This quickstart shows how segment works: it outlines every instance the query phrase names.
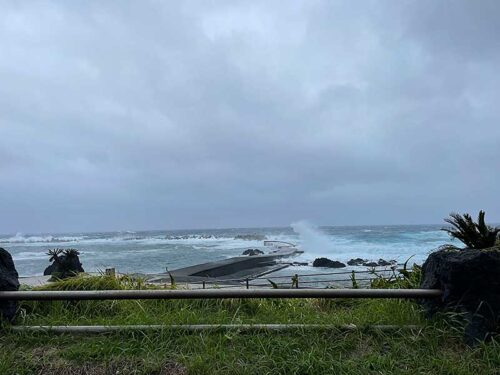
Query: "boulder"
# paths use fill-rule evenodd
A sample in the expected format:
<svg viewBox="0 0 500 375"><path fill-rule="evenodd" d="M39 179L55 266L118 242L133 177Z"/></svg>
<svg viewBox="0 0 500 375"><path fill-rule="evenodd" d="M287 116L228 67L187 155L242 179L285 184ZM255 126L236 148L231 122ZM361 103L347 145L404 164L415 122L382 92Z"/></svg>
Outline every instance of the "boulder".
<svg viewBox="0 0 500 375"><path fill-rule="evenodd" d="M84 270L78 256L79 252L73 249L69 249L62 251L58 249L48 253L52 256L53 263L47 267L44 271L44 275L50 275L58 279L62 279L74 276L79 273L84 271Z"/></svg>
<svg viewBox="0 0 500 375"><path fill-rule="evenodd" d="M421 301L429 316L438 311L452 310L464 312L467 319L464 336L466 343L472 345L481 340L488 339L493 333L498 331L500 314L500 253L500 246L487 249L457 249L453 247L444 247L429 255L422 268L422 275L421 288L440 289L444 292L442 298Z"/></svg>
<svg viewBox="0 0 500 375"><path fill-rule="evenodd" d="M343 263L338 261L334 261L327 258L321 257L323 258L316 258L313 263L313 267L317 267L336 268L342 268L347 266Z"/></svg>
<svg viewBox="0 0 500 375"><path fill-rule="evenodd" d="M258 249L247 249L241 254L244 255L252 256L264 254L264 252Z"/></svg>
<svg viewBox="0 0 500 375"><path fill-rule="evenodd" d="M19 285L18 274L13 261L12 257L8 251L0 247L0 291L16 291L19 289ZM12 321L14 319L17 307L16 301L6 301L0 300L0 317L8 321Z"/></svg>
<svg viewBox="0 0 500 375"><path fill-rule="evenodd" d="M378 266L390 266L392 265L391 261L387 261L381 258L378 261Z"/></svg>
<svg viewBox="0 0 500 375"><path fill-rule="evenodd" d="M348 260L347 264L351 266L359 266L364 265L362 264L368 261L361 258L355 258Z"/></svg>
<svg viewBox="0 0 500 375"><path fill-rule="evenodd" d="M378 262L374 262L372 261L370 262L365 262L364 261L363 266L370 267L377 267L379 265Z"/></svg>
<svg viewBox="0 0 500 375"><path fill-rule="evenodd" d="M235 240L259 241L263 241L267 239L268 238L264 235L258 234L239 234L234 237Z"/></svg>

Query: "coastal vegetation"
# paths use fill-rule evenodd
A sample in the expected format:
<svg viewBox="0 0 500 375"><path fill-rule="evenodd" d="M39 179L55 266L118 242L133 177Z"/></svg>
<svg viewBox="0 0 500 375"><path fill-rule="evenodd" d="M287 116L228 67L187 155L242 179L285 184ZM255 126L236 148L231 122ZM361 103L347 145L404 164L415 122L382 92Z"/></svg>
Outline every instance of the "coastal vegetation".
<svg viewBox="0 0 500 375"><path fill-rule="evenodd" d="M51 281L55 281L57 280L75 276L79 273L84 272L84 270L80 261L79 256L80 254L78 250L74 249L64 249L56 248L48 251L47 254L49 257L49 262L53 263L44 270L44 275L51 275Z"/></svg>
<svg viewBox="0 0 500 375"><path fill-rule="evenodd" d="M479 211L477 222L474 222L471 216L466 213L462 215L455 213L451 213L449 218L443 219L453 227L449 228L443 228L452 238L456 238L467 246L467 248L476 249L483 249L493 247L498 240L498 233L500 233L500 227L495 228L486 224L484 211Z"/></svg>
<svg viewBox="0 0 500 375"><path fill-rule="evenodd" d="M225 300L148 300L21 302L16 325L99 325L172 324L310 323L335 325L354 324L360 328L356 330L335 329L326 331L306 329L282 332L245 332L237 330L195 333L164 330L155 332L145 331L120 332L104 335L60 335L45 333L12 332L5 325L0 341L0 374L82 374L89 371L96 374L326 374L334 373L351 374L371 373L468 374L495 374L500 365L500 343L495 338L474 348L467 347L462 341L463 316L453 313L439 314L430 320L424 318L419 304L408 300L392 299L383 300L261 299L229 299ZM94 276L81 275L38 288L45 290L96 290L153 288L141 280L128 277ZM420 274L418 267L404 277L390 280L377 279L372 287L383 288L406 288L418 286ZM368 327L378 325L418 325L418 329L374 330Z"/></svg>

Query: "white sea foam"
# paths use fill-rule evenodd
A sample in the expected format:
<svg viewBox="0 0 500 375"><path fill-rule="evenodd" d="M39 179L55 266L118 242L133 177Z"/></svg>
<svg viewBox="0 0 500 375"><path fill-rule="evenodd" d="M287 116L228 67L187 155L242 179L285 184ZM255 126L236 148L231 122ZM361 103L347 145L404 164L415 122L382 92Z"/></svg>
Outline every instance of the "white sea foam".
<svg viewBox="0 0 500 375"><path fill-rule="evenodd" d="M47 255L45 252L39 251L37 252L21 252L12 256L14 261L24 260L43 259L47 259Z"/></svg>
<svg viewBox="0 0 500 375"><path fill-rule="evenodd" d="M24 243L28 244L37 243L57 243L72 242L76 242L80 241L85 237L75 236L77 237L69 236L59 236L61 237L49 235L43 236L25 236L21 233L17 233L15 236L7 238L0 238L0 243L20 244Z"/></svg>

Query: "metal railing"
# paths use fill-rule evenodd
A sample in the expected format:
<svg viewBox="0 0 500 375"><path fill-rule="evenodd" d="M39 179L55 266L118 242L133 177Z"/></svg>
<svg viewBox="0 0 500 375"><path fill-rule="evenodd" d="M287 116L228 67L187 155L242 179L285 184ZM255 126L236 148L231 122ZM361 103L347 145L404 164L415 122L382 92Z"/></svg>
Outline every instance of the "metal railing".
<svg viewBox="0 0 500 375"><path fill-rule="evenodd" d="M269 275L262 275L254 277L240 278L217 278L198 281L181 282L181 284L200 285L203 289L207 289L210 285L215 286L220 289L223 288L240 288L243 286L247 289L254 287L265 287L272 288L271 281L279 287L288 286L293 285L297 289L304 284L317 284L324 288L327 284L336 283L348 283L352 282L352 276L354 276L356 282L368 282L382 278L392 280L402 277L396 273L401 270L394 268L385 269L356 270L332 272L325 272L301 274L294 274L273 276ZM333 278L312 280L311 278L320 277L331 276ZM359 273L363 277L356 277ZM266 281L265 283L258 281Z"/></svg>
<svg viewBox="0 0 500 375"><path fill-rule="evenodd" d="M39 301L48 300L112 300L135 299L214 299L237 298L437 298L442 295L442 291L438 289L244 289L230 290L224 289L182 290L147 289L145 290L103 290L81 291L4 291L0 292L0 300L35 300Z"/></svg>
<svg viewBox="0 0 500 375"><path fill-rule="evenodd" d="M162 300L185 299L216 299L239 298L321 298L325 299L342 298L391 298L430 299L442 297L443 292L438 289L313 289L241 289L204 289L186 290L164 289L128 290L59 291L0 291L0 301L8 300L15 301L96 300L126 300L155 299ZM362 327L351 324L336 325L330 324L175 324L171 325L147 325L93 326L13 326L9 328L15 332L36 332L78 334L78 333L89 334L111 333L121 331L157 331L168 330L192 332L225 330L252 331L284 331L300 329L339 330L373 329L382 331L405 329L420 330L424 327L411 325L400 326L396 325L378 325Z"/></svg>

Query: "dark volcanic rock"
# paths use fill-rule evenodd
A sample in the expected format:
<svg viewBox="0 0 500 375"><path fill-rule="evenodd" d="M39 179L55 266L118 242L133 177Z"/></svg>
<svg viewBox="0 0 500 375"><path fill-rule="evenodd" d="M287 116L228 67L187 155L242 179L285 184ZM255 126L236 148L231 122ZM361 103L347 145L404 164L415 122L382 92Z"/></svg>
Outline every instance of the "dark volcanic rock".
<svg viewBox="0 0 500 375"><path fill-rule="evenodd" d="M252 256L264 254L264 252L258 249L247 249L241 254L244 255Z"/></svg>
<svg viewBox="0 0 500 375"><path fill-rule="evenodd" d="M14 264L11 256L9 252L2 248L0 248L0 291L17 291L19 288L18 274ZM0 301L0 317L8 321L12 321L15 316L17 305L16 301Z"/></svg>
<svg viewBox="0 0 500 375"><path fill-rule="evenodd" d="M389 266L393 264L389 261L383 260L385 259L380 258L378 261L378 266Z"/></svg>
<svg viewBox="0 0 500 375"><path fill-rule="evenodd" d="M63 279L68 277L75 276L77 273L84 272L84 270L78 256L79 252L75 250L69 249L62 252L62 255L56 255L52 257L53 263L47 267L44 271L44 275L51 275L56 278Z"/></svg>
<svg viewBox="0 0 500 375"><path fill-rule="evenodd" d="M500 246L487 249L468 249L460 250L452 248L443 248L429 255L422 268L422 288L440 289L444 292L442 298L426 300L422 302L428 313L431 314L437 311L451 309L458 309L466 313L468 324L465 330L465 341L469 344L474 344L479 340L483 340L489 338L493 332L497 332L499 327L500 309Z"/></svg>
<svg viewBox="0 0 500 375"><path fill-rule="evenodd" d="M343 263L338 261L334 261L327 258L316 258L313 263L313 267L319 267L338 268L342 268L347 266Z"/></svg>
<svg viewBox="0 0 500 375"><path fill-rule="evenodd" d="M364 265L362 264L368 261L361 258L356 258L354 259L350 259L347 263L348 265L353 266L359 266Z"/></svg>
<svg viewBox="0 0 500 375"><path fill-rule="evenodd" d="M234 239L239 240L246 240L250 241L252 240L259 241L263 241L267 239L268 238L264 235L258 234L239 234L234 237Z"/></svg>
<svg viewBox="0 0 500 375"><path fill-rule="evenodd" d="M45 268L44 272L44 276L48 276L52 275L52 271L53 272L55 268L55 264L54 263L50 265Z"/></svg>
<svg viewBox="0 0 500 375"><path fill-rule="evenodd" d="M370 267L377 267L379 264L377 262L373 262L373 261L371 262L365 262L364 261L363 266Z"/></svg>

